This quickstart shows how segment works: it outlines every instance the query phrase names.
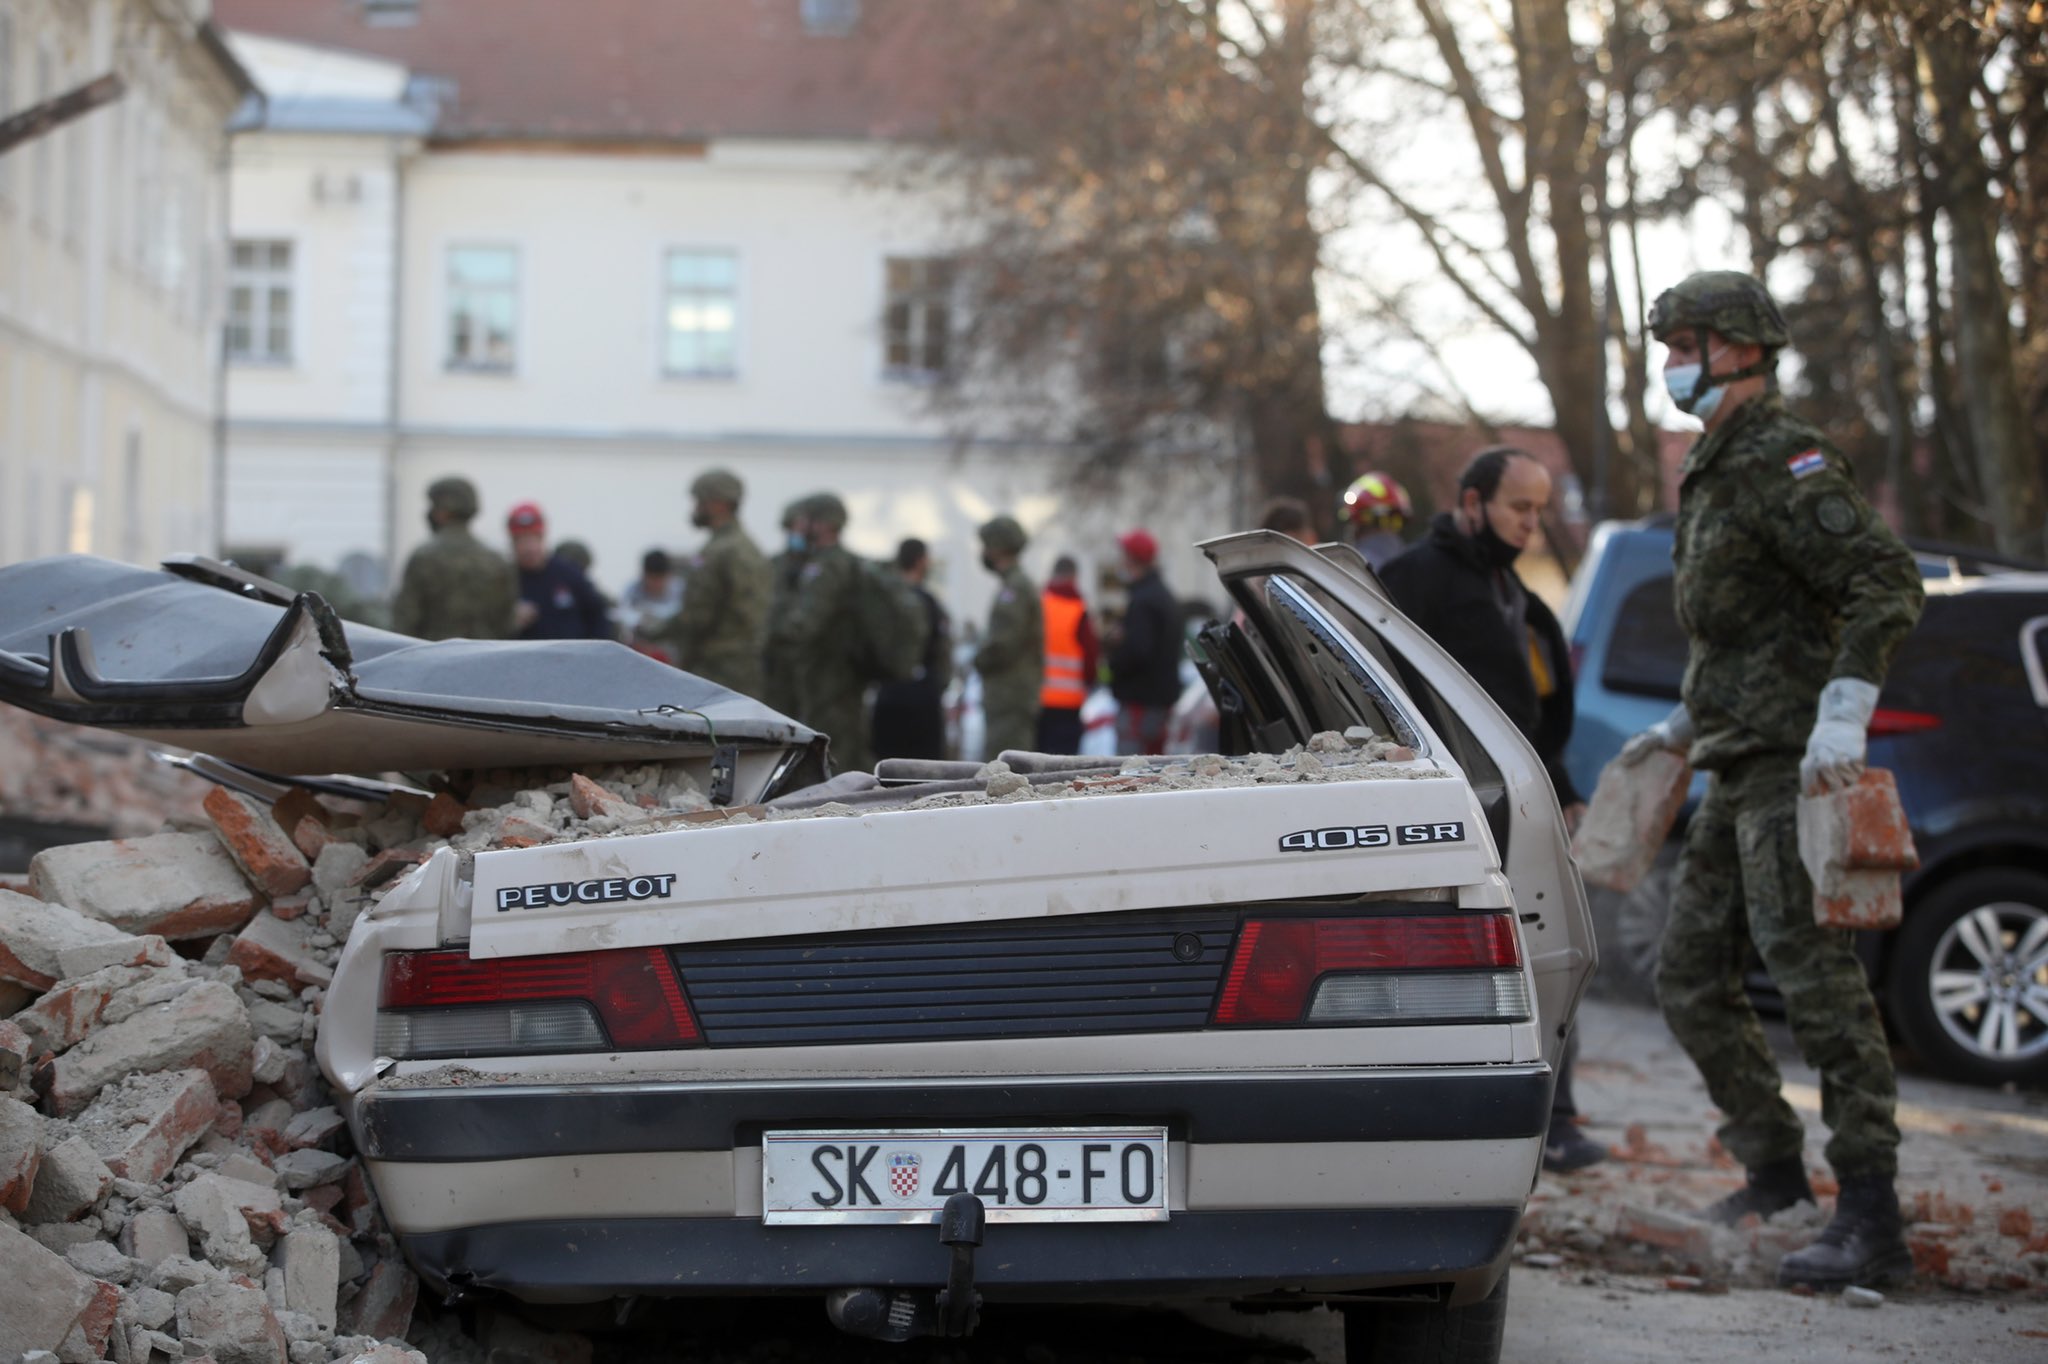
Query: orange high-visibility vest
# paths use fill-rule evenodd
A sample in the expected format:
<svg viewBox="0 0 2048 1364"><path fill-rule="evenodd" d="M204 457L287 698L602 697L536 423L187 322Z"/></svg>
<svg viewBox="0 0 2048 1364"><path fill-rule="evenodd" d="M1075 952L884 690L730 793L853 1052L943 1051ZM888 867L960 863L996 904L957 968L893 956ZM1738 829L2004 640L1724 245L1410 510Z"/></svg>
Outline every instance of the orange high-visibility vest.
<svg viewBox="0 0 2048 1364"><path fill-rule="evenodd" d="M1041 691L1041 707L1078 710L1087 698L1087 680L1083 675L1083 654L1079 629L1087 611L1085 602L1074 597L1047 592L1042 595L1044 630L1044 678Z"/></svg>

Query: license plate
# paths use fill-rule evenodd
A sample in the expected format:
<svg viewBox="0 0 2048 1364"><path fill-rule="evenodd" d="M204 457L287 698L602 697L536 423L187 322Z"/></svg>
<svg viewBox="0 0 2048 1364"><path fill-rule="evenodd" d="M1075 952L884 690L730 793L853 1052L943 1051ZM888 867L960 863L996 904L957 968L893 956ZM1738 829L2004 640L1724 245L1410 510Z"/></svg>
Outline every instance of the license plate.
<svg viewBox="0 0 2048 1364"><path fill-rule="evenodd" d="M1157 1126L1098 1128L825 1130L767 1132L763 1140L763 1208L767 1224L934 1223L949 1196L966 1192L981 1198L989 1222L1067 1221L1071 1222L1162 1221L1168 1218L1166 1128Z"/></svg>

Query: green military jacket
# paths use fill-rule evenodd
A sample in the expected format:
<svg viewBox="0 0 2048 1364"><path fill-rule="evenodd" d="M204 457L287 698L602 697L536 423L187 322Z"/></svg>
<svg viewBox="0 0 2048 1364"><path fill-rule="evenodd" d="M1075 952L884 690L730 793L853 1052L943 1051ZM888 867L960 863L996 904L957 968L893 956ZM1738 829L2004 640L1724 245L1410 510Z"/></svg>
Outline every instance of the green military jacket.
<svg viewBox="0 0 2048 1364"><path fill-rule="evenodd" d="M1013 565L1001 576L996 596L991 606L986 635L975 656L975 667L982 677L985 707L992 713L998 709L1026 711L1035 714L1044 677L1044 640L1043 611L1039 590L1018 566Z"/></svg>
<svg viewBox="0 0 2048 1364"><path fill-rule="evenodd" d="M799 573L783 636L792 655L798 691L806 707L850 695L859 697L865 688L856 663L858 616L856 596L860 588L861 565L842 545L813 548Z"/></svg>
<svg viewBox="0 0 2048 1364"><path fill-rule="evenodd" d="M1696 731L1690 758L1696 767L1719 770L1755 753L1801 753L1815 721L1819 693L1832 678L1847 677L1881 685L1893 654L1918 619L1924 593L1913 556L1860 496L1846 460L1816 428L1791 415L1775 393L1745 402L1724 425L1702 436L1685 458L1674 545L1676 607L1691 646L1682 692Z"/></svg>
<svg viewBox="0 0 2048 1364"><path fill-rule="evenodd" d="M762 660L773 586L773 571L757 546L736 522L715 529L688 571L682 607L678 614L662 626L657 637L674 643L679 667L743 694L759 697L763 685Z"/></svg>
<svg viewBox="0 0 2048 1364"><path fill-rule="evenodd" d="M406 564L393 608L393 630L427 640L455 638L498 639L512 635L514 609L518 598L517 577L509 561L474 538L464 523L450 523L438 528L430 541L413 551Z"/></svg>
<svg viewBox="0 0 2048 1364"><path fill-rule="evenodd" d="M764 677L761 699L773 709L793 717L797 715L800 705L796 681L797 660L791 629L796 598L802 570L808 559L807 551L786 549L769 559L772 589L762 654Z"/></svg>

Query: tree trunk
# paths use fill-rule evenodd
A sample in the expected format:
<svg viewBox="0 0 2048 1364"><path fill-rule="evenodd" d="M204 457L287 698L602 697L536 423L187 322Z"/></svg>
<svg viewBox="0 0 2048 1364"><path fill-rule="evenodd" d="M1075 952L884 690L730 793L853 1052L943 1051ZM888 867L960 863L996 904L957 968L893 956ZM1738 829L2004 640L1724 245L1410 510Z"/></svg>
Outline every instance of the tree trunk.
<svg viewBox="0 0 2048 1364"><path fill-rule="evenodd" d="M1997 255L1998 214L1992 201L1973 94L1979 60L1974 28L1958 22L1945 30L1933 24L1920 34L1932 94L1938 110L1940 151L1946 183L1954 282L1956 361L1964 376L1963 399L1995 541L2001 552L2041 558L2048 518L2039 459L2034 452L2020 394L2008 298Z"/></svg>

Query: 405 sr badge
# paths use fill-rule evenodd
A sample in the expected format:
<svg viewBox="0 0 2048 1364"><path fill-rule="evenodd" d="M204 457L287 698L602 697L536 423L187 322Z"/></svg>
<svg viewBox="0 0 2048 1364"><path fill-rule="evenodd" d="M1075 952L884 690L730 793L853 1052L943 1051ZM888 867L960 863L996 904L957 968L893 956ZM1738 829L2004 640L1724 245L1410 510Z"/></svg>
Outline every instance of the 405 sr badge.
<svg viewBox="0 0 2048 1364"><path fill-rule="evenodd" d="M1293 832L1279 838L1279 849L1285 852L1306 852L1388 848L1461 841L1465 838L1463 822L1439 822L1398 826L1377 825L1333 827Z"/></svg>

